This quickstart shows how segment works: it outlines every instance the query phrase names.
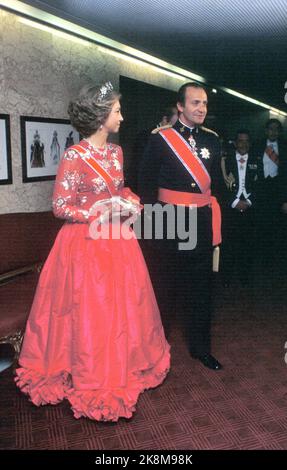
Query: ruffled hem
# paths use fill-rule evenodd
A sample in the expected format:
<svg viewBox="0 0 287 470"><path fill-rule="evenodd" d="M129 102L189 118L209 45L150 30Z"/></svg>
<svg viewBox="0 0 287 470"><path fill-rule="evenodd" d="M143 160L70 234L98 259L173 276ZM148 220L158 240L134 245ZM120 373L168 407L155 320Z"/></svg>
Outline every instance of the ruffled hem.
<svg viewBox="0 0 287 470"><path fill-rule="evenodd" d="M143 371L137 371L133 373L128 381L128 387L108 390L104 389L90 390L75 390L72 385L72 377L68 372L64 371L49 377L45 377L33 370L21 367L16 370L16 375L15 382L22 392L28 395L33 403L37 406L48 404L56 404L67 398L70 402L75 418L86 417L98 421L110 421L115 422L121 417L130 418L135 410L137 401L139 396L144 390L158 386L164 381L169 370L170 364L169 347L162 358L157 365Z"/></svg>
<svg viewBox="0 0 287 470"><path fill-rule="evenodd" d="M135 410L138 398L141 393L150 388L154 388L161 384L165 379L170 367L170 347L168 346L163 358L159 361L157 365L153 366L146 370L133 372L128 381L129 387L110 390L98 389L100 390L79 391L72 388L67 392L67 397L72 406L75 418L86 417L99 421L118 421L119 417L130 418Z"/></svg>
<svg viewBox="0 0 287 470"><path fill-rule="evenodd" d="M135 405L141 390L130 390L128 391L124 389L106 390L100 390L78 391L72 388L67 392L67 398L71 405L75 418L87 417L93 420L100 421L111 421L116 422L121 417L130 418L135 410Z"/></svg>
<svg viewBox="0 0 287 470"><path fill-rule="evenodd" d="M69 373L64 371L52 376L46 377L34 370L21 367L16 370L16 374L15 381L17 385L23 393L28 395L33 403L37 406L48 404L56 404L60 402L66 397L67 391L71 386L71 379Z"/></svg>

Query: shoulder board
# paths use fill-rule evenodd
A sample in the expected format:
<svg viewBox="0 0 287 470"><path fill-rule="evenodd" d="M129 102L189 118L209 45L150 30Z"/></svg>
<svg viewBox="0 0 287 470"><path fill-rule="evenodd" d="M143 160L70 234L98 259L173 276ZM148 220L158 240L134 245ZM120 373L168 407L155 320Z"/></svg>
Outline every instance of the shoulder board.
<svg viewBox="0 0 287 470"><path fill-rule="evenodd" d="M206 132L213 134L217 137L219 137L217 133L214 131L210 129L203 126L200 126L200 129Z"/></svg>
<svg viewBox="0 0 287 470"><path fill-rule="evenodd" d="M163 130L173 127L171 126L173 125L169 124L161 127L158 127L152 130L151 133L152 134L156 134Z"/></svg>

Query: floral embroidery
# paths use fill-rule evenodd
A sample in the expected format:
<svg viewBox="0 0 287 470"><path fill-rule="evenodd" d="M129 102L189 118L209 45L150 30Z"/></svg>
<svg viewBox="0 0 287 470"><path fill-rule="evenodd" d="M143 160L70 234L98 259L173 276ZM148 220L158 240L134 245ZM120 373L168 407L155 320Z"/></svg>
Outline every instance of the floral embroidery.
<svg viewBox="0 0 287 470"><path fill-rule="evenodd" d="M121 170L121 165L118 159L116 158L113 159L113 164L116 170L119 171Z"/></svg>
<svg viewBox="0 0 287 470"><path fill-rule="evenodd" d="M122 178L113 178L114 186L115 184L116 189L121 189L119 188L123 186L123 182Z"/></svg>
<svg viewBox="0 0 287 470"><path fill-rule="evenodd" d="M75 150L71 149L64 154L62 163L59 168L59 173L57 177L53 205L53 209L56 216L61 217L73 222L86 222L89 218L89 214L88 209L102 193L109 193L107 184L103 178L86 165L82 160L83 155ZM114 144L107 144L106 150L105 154L101 154L91 147L85 148L85 155L93 157L111 177L116 190L121 189L124 185L121 160L121 148Z"/></svg>
<svg viewBox="0 0 287 470"><path fill-rule="evenodd" d="M107 189L107 187L105 181L100 177L96 178L91 181L94 183L92 187L92 192L98 194L103 191L106 191Z"/></svg>
<svg viewBox="0 0 287 470"><path fill-rule="evenodd" d="M87 202L88 198L87 196L78 195L77 198L77 204L81 206L85 204Z"/></svg>
<svg viewBox="0 0 287 470"><path fill-rule="evenodd" d="M119 159L119 147L112 145L114 144L109 144L108 147L108 151L109 149L111 153L110 155L109 166L103 166L106 164L106 160L99 160L99 163L105 168L111 168L113 165L116 171L121 171L122 167L120 162Z"/></svg>
<svg viewBox="0 0 287 470"><path fill-rule="evenodd" d="M74 189L75 189L76 186L78 186L81 180L81 175L75 170L71 171L64 171L64 178L61 183L65 190Z"/></svg>
<svg viewBox="0 0 287 470"><path fill-rule="evenodd" d="M61 207L67 202L67 198L61 197L62 196L58 197L54 200L53 201L52 205L54 206L52 207L57 207L57 208Z"/></svg>
<svg viewBox="0 0 287 470"><path fill-rule="evenodd" d="M79 156L79 154L74 150L69 150L64 154L63 159L70 161L71 161L78 158Z"/></svg>
<svg viewBox="0 0 287 470"><path fill-rule="evenodd" d="M99 161L100 165L105 169L107 169L111 168L111 162L107 160L101 160L103 161Z"/></svg>
<svg viewBox="0 0 287 470"><path fill-rule="evenodd" d="M88 211L86 210L79 209L75 206L69 205L69 201L71 198L71 196L64 197L60 196L53 200L53 207L56 213L61 213L61 216L67 219L72 220L77 220L77 216L79 213L86 219L88 219L89 215Z"/></svg>

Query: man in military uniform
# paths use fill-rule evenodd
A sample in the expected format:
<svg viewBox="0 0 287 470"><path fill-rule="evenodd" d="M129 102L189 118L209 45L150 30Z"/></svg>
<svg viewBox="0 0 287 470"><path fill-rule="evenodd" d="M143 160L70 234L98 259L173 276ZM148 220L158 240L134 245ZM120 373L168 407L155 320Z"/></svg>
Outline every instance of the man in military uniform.
<svg viewBox="0 0 287 470"><path fill-rule="evenodd" d="M167 312L174 316L177 304L177 313L184 321L191 355L209 368L217 371L223 367L211 354L210 336L211 308L212 245L220 243L220 210L216 200L210 193L218 195L221 178L220 169L220 146L218 135L202 126L207 113L207 94L201 85L191 82L184 85L179 89L177 103L179 118L175 124L168 129L161 130L151 136L145 151L139 174L138 192L143 204L154 204L158 202L172 205L177 216L184 205L185 227L190 231L190 217L193 221L194 209L192 205L197 207L197 223L191 230L196 230L197 242L194 249L179 250L179 235L170 240L167 234L168 230L165 226L163 240L153 242L159 249L161 256L159 263L160 289L155 282L155 288L164 324L167 325L166 318Z"/></svg>

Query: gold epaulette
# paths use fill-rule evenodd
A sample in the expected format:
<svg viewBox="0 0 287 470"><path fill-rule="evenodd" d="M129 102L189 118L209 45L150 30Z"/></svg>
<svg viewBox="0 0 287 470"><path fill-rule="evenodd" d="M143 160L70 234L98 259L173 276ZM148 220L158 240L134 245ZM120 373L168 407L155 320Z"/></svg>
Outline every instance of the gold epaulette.
<svg viewBox="0 0 287 470"><path fill-rule="evenodd" d="M223 176L224 181L228 189L231 190L233 185L234 182L235 184L235 180L234 176L231 172L228 174L227 175L226 166L226 157L221 157L221 168Z"/></svg>
<svg viewBox="0 0 287 470"><path fill-rule="evenodd" d="M167 129L173 126L170 124L160 127L158 127L152 130L151 133L152 134L156 134L161 131L165 129Z"/></svg>
<svg viewBox="0 0 287 470"><path fill-rule="evenodd" d="M200 126L201 131L202 130L213 134L217 137L219 137L217 133L214 131L210 129L203 126Z"/></svg>

